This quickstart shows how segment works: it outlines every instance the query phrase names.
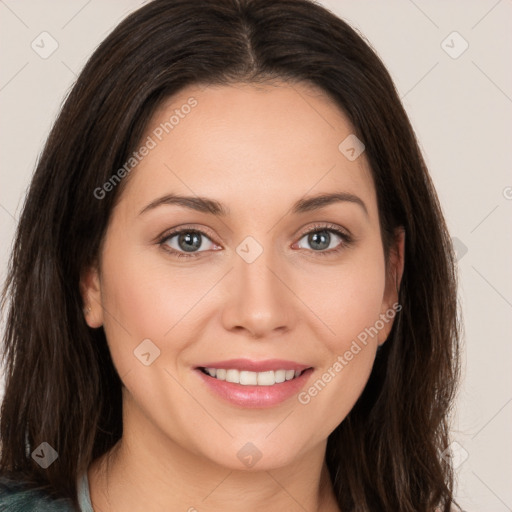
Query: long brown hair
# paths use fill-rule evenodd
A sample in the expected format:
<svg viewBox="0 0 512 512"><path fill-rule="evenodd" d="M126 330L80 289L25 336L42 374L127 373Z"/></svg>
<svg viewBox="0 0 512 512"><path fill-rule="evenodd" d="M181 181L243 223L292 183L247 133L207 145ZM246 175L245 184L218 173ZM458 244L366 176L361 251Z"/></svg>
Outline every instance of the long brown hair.
<svg viewBox="0 0 512 512"><path fill-rule="evenodd" d="M405 266L399 293L400 310L388 340L378 353L370 379L350 414L328 437L326 459L338 503L343 512L382 511L448 511L453 500L453 469L443 453L449 444L448 419L458 381L459 331L453 249L439 203L411 126L387 70L367 42L342 20L310 0L153 0L126 18L103 42L89 60L67 98L39 160L19 222L2 302L7 313L4 346L6 385L0 420L1 474L46 491L50 496L68 498L77 506L76 479L95 459L110 449L122 437L121 382L113 366L103 329L90 329L84 321L79 282L81 271L95 261L109 218L123 184L98 200L93 192L121 168L139 143L149 118L162 101L190 84L255 83L274 78L311 83L325 91L348 117L365 146L376 189L384 247L387 254L395 227L403 227L406 233ZM42 442L47 442L60 454L57 461L44 470L29 455Z"/></svg>

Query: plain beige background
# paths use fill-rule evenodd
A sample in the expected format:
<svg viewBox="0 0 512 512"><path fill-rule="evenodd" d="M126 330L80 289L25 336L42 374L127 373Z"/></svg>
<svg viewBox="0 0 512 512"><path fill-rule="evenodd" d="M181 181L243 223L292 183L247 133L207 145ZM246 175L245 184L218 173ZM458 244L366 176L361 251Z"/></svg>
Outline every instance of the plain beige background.
<svg viewBox="0 0 512 512"><path fill-rule="evenodd" d="M367 1L325 0L321 2L364 34L391 72L421 144L441 201L459 255L460 297L465 326L463 381L460 391L453 426L454 450L459 482L457 495L465 511L512 511L512 367L511 326L512 294L512 231L509 223L512 206L512 187L510 141L512 130L512 0L432 1L419 0ZM144 2L133 0L76 0L28 1L0 0L0 39L2 47L0 74L0 280L4 281L8 257L22 201L38 156L62 102L87 58L119 21Z"/></svg>

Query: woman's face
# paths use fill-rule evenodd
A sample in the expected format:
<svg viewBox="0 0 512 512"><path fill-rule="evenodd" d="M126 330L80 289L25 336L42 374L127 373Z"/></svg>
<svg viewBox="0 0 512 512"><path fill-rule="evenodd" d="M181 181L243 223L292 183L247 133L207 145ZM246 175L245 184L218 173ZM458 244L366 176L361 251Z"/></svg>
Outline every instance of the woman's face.
<svg viewBox="0 0 512 512"><path fill-rule="evenodd" d="M149 124L129 173L127 183L112 214L100 256L99 270L92 269L83 280L91 312L86 316L90 327L104 326L113 361L125 386L123 400L125 425L147 439L158 437L162 451L172 446L230 468L268 468L284 466L320 447L353 407L369 378L378 344L385 341L396 313L396 280L386 276L375 190L365 155L347 119L325 95L303 84L189 87L160 107ZM108 194L113 186L99 184ZM395 265L400 278L399 257Z"/></svg>

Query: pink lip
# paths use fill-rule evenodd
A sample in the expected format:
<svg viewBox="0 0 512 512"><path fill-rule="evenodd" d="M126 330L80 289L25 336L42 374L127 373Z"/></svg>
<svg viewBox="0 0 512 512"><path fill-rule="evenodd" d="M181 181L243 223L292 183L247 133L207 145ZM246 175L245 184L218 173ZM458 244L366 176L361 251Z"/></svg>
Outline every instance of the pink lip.
<svg viewBox="0 0 512 512"><path fill-rule="evenodd" d="M270 386L243 385L219 380L206 374L197 367L195 371L211 392L232 404L239 407L248 408L263 408L275 406L285 401L298 393L305 385L313 371L313 368L302 365L297 366L304 370L300 376L288 381ZM213 364L209 367L230 369L229 366L214 366ZM246 369L246 367L233 365L239 369ZM285 369L282 365L278 369Z"/></svg>
<svg viewBox="0 0 512 512"><path fill-rule="evenodd" d="M229 360L212 362L203 364L196 366L200 368L235 369L256 372L284 370L295 370L302 371L311 367L310 366L301 364L291 361L276 359L257 361L241 358L239 359L233 359Z"/></svg>

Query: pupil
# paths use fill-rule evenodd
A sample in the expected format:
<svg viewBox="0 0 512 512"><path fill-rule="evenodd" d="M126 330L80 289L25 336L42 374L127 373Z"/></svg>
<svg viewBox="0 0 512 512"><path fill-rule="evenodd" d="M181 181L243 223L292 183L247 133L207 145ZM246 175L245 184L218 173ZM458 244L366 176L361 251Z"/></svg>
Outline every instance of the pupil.
<svg viewBox="0 0 512 512"><path fill-rule="evenodd" d="M326 231L321 231L314 233L309 236L309 242L312 248L319 250L328 248L330 240L330 234Z"/></svg>
<svg viewBox="0 0 512 512"><path fill-rule="evenodd" d="M200 248L201 242L200 235L197 233L186 233L184 234L180 234L178 242L180 247L185 251L192 252L196 249ZM185 245L190 244L192 245ZM184 242L184 244L181 243Z"/></svg>

